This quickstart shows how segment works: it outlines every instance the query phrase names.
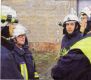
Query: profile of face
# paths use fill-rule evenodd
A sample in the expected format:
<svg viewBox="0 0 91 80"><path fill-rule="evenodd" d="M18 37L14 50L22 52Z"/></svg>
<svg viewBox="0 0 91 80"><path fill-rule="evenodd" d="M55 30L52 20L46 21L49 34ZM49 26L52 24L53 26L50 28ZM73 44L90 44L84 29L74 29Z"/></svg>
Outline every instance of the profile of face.
<svg viewBox="0 0 91 80"><path fill-rule="evenodd" d="M66 24L66 31L69 33L67 34L72 34L75 28L75 21L67 21Z"/></svg>
<svg viewBox="0 0 91 80"><path fill-rule="evenodd" d="M9 33L12 38L12 35L15 28L14 25L15 24L9 24Z"/></svg>
<svg viewBox="0 0 91 80"><path fill-rule="evenodd" d="M21 46L25 44L25 38L26 38L25 34L23 34L16 37L16 44L21 45Z"/></svg>
<svg viewBox="0 0 91 80"><path fill-rule="evenodd" d="M80 31L83 32L84 32L85 29L87 24L87 15L85 14L81 14L81 22L80 23L81 27Z"/></svg>
<svg viewBox="0 0 91 80"><path fill-rule="evenodd" d="M87 22L87 18L88 18L86 14L81 14L81 22L86 23Z"/></svg>

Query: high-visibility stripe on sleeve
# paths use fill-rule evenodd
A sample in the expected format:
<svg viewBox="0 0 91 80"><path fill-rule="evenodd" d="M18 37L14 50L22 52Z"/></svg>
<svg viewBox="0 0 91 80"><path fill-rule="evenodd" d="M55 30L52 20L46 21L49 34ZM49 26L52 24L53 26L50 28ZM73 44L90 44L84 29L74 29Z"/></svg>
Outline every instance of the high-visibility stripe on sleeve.
<svg viewBox="0 0 91 80"><path fill-rule="evenodd" d="M20 64L21 73L24 78L24 80L28 80L28 73L26 64L24 63L25 64Z"/></svg>

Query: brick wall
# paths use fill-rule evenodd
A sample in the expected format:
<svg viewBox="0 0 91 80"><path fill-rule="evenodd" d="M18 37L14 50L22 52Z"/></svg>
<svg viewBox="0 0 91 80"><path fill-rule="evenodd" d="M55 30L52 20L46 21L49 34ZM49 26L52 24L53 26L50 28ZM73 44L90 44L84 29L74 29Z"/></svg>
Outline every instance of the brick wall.
<svg viewBox="0 0 91 80"><path fill-rule="evenodd" d="M33 43L34 42L30 43L30 48L32 51L41 52L45 52L54 53L59 52L60 48L60 44L58 43L54 43L42 42L37 42Z"/></svg>

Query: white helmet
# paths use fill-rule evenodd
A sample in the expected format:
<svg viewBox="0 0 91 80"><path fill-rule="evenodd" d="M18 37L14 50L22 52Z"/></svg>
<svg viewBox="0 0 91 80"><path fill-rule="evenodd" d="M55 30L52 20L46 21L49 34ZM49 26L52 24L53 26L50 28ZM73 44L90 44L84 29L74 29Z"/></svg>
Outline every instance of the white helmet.
<svg viewBox="0 0 91 80"><path fill-rule="evenodd" d="M26 34L27 33L27 29L23 26L21 24L17 24L15 27L13 34L13 38L20 36L18 35Z"/></svg>
<svg viewBox="0 0 91 80"><path fill-rule="evenodd" d="M82 9L81 13L85 13L90 19L91 15L91 8L90 10L91 6L89 7L84 7L86 8Z"/></svg>
<svg viewBox="0 0 91 80"><path fill-rule="evenodd" d="M17 15L16 16L16 11L10 7L3 5L1 7L0 19L1 17L1 25L2 27L7 25L8 22L12 22L15 23Z"/></svg>
<svg viewBox="0 0 91 80"><path fill-rule="evenodd" d="M70 15L67 15L64 19L63 23L69 21L79 21L77 16L73 14L68 14Z"/></svg>

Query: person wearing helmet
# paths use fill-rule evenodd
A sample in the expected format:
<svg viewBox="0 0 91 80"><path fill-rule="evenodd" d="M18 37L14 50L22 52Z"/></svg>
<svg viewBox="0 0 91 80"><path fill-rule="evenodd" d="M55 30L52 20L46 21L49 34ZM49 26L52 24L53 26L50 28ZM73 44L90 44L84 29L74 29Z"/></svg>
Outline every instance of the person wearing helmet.
<svg viewBox="0 0 91 80"><path fill-rule="evenodd" d="M20 76L21 74L24 80L32 80L39 79L38 73L36 72L35 67L35 63L33 59L32 54L29 50L28 44L25 43L27 39L28 42L27 38L26 33L27 35L26 31L27 33L27 29L23 26L21 24L17 24L15 27L13 34L13 38L12 36L14 43L14 48L12 52L13 52L14 59L17 65L18 71L20 72Z"/></svg>
<svg viewBox="0 0 91 80"><path fill-rule="evenodd" d="M60 57L57 63L52 69L51 75L54 80L91 80L91 28L90 26L89 31L86 36L83 37L73 45L72 45L68 51L67 51L65 55Z"/></svg>
<svg viewBox="0 0 91 80"><path fill-rule="evenodd" d="M89 29L91 26L91 11L90 7L86 7L83 9L82 10L80 13L81 18L80 16L81 20L80 22L81 28L80 30L83 34L84 37L87 33L88 31L89 33Z"/></svg>
<svg viewBox="0 0 91 80"><path fill-rule="evenodd" d="M61 50L60 54L65 54L65 50L66 52L69 48L70 49L71 46L79 40L82 36L82 34L80 32L80 25L78 21L78 17L77 16L73 14L71 14L67 15L64 19L63 26L63 34L64 34L61 45Z"/></svg>
<svg viewBox="0 0 91 80"><path fill-rule="evenodd" d="M18 22L16 18L17 17L16 12L15 10L10 7L2 5L1 8L1 13L0 17L1 21L1 74L0 79L15 79L22 78L22 79L24 78L20 75L19 74L17 67L17 66L14 61L12 54L13 45L11 41L10 42L12 35L12 33L14 28L14 24Z"/></svg>

